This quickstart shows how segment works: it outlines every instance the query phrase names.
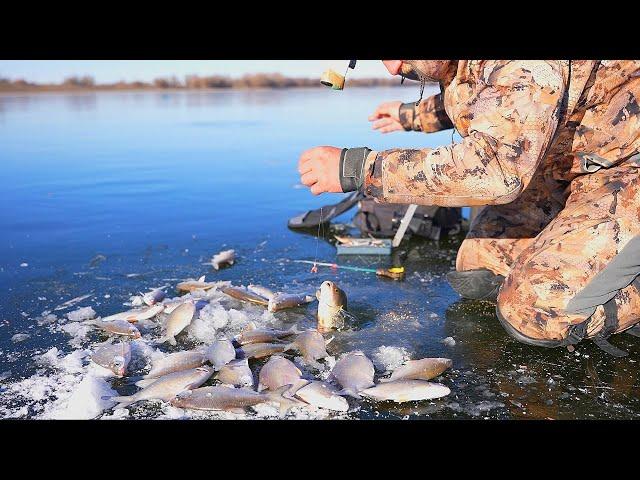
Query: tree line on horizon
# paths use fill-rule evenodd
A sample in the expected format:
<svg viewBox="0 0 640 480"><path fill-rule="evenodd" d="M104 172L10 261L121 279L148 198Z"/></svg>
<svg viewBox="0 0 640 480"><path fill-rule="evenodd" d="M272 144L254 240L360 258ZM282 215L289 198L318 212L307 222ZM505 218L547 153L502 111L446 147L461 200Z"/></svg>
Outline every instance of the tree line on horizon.
<svg viewBox="0 0 640 480"><path fill-rule="evenodd" d="M175 76L159 77L150 82L137 81L129 82L122 81L113 83L98 84L92 76L70 76L60 83L36 83L21 79L12 79L0 77L0 91L44 91L67 90L120 90L143 89L244 89L267 88L277 89L284 88L317 87L321 86L319 79L308 78L288 77L278 73L257 73L255 74L248 74L237 78L219 75L204 76L196 75L188 75L182 80ZM346 84L350 86L363 87L388 86L400 86L399 78L347 78Z"/></svg>

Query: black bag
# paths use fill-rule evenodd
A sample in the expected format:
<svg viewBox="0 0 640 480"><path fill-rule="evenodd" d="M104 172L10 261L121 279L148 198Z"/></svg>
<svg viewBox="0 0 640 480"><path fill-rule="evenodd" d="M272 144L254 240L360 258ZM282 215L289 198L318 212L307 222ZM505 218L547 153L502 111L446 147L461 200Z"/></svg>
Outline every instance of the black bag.
<svg viewBox="0 0 640 480"><path fill-rule="evenodd" d="M388 204L376 203L372 198L366 198L361 192L354 192L345 196L342 201L336 204L324 206L319 209L308 211L289 220L288 227L293 228L308 228L317 227L321 221L325 223L348 210L357 204L359 208L352 221L364 237L370 235L381 238L394 236L409 206L404 204ZM461 209L452 207L418 206L404 236L413 234L426 238L436 240L448 235L455 235L461 231Z"/></svg>
<svg viewBox="0 0 640 480"><path fill-rule="evenodd" d="M359 202L359 209L353 219L354 224L364 236L369 235L380 238L394 236L409 206L404 204L386 204L378 203L368 197ZM411 234L434 240L438 240L442 237L459 233L461 229L461 209L432 206L418 206L410 222L405 235Z"/></svg>

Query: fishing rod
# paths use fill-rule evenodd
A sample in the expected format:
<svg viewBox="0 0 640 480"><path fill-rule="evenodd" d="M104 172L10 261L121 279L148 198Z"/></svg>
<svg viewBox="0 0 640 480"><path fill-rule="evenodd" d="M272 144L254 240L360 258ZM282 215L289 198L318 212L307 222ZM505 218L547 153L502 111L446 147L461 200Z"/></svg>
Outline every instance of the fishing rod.
<svg viewBox="0 0 640 480"><path fill-rule="evenodd" d="M405 274L405 270L403 266L397 267L393 267L388 269L380 268L375 269L373 268L355 267L343 265L339 265L335 263L318 262L306 260L294 260L292 262L310 264L314 267L319 266L325 266L337 269L344 269L354 271L360 271L370 273L374 273L377 275L398 280L403 278ZM316 269L312 268L313 273L318 270Z"/></svg>

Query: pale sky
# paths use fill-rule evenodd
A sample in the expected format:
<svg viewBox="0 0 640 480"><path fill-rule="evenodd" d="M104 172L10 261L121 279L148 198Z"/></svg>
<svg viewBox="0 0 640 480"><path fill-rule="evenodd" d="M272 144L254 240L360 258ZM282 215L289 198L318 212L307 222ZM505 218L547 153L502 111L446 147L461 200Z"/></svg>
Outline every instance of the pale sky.
<svg viewBox="0 0 640 480"><path fill-rule="evenodd" d="M311 78L319 77L326 68L333 68L343 74L349 60L135 60L0 60L0 77L14 79L21 78L39 83L59 82L70 76L79 76L88 75L93 76L98 83L110 83L122 80L129 81L149 81L157 77L175 75L181 79L188 74L211 75L221 75L237 77L247 73L280 73L286 76ZM348 73L350 78L375 77L385 77L389 75L380 60L359 60L356 69Z"/></svg>

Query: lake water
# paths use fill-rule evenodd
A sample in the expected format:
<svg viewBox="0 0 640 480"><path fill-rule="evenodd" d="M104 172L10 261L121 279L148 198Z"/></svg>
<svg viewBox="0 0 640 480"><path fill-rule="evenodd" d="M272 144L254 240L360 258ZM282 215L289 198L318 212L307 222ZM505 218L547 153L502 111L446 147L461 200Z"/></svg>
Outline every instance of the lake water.
<svg viewBox="0 0 640 480"><path fill-rule="evenodd" d="M313 196L298 184L297 159L302 150L316 145L367 146L374 149L433 146L451 142L451 131L432 134L400 133L384 136L372 131L366 117L382 100L415 100L417 88L349 89L341 92L319 89L217 92L120 92L0 96L0 161L2 177L0 223L0 417L77 417L180 418L186 414L161 404L139 404L126 413L101 410L100 392L134 393L123 381L100 376L83 355L105 336L65 320L65 313L90 305L101 317L121 311L130 297L153 286L170 285L170 293L179 279L207 276L207 281L227 280L237 284L259 283L278 289L314 291L324 279L335 280L348 294L350 311L359 319L334 337L327 350L333 355L360 349L373 358L381 371L404 358L450 357L455 367L438 379L453 391L446 399L399 405L351 401L350 418L626 418L638 416L638 347L633 339L621 338L615 342L632 353L627 359L613 359L589 344L580 345L577 351L537 349L510 340L497 322L491 304L461 301L442 276L454 267L458 238L437 242L414 240L405 243L407 278L402 282L384 281L366 273L322 269L311 274L307 265L290 262L295 259L336 261L335 247L328 241L288 230L287 219L308 209L339 200L340 195ZM273 315L230 299L214 299L223 315L232 310L226 334L250 320L276 326L312 326L315 305ZM233 267L216 272L201 263L224 248L235 248L239 259ZM86 294L94 295L70 309L54 311L56 320L48 324L41 316L69 299ZM182 348L199 345L212 333L194 330L181 338ZM384 265L385 259L340 259L358 266ZM144 369L150 350L140 347L137 375ZM354 211L338 219L348 223Z"/></svg>

